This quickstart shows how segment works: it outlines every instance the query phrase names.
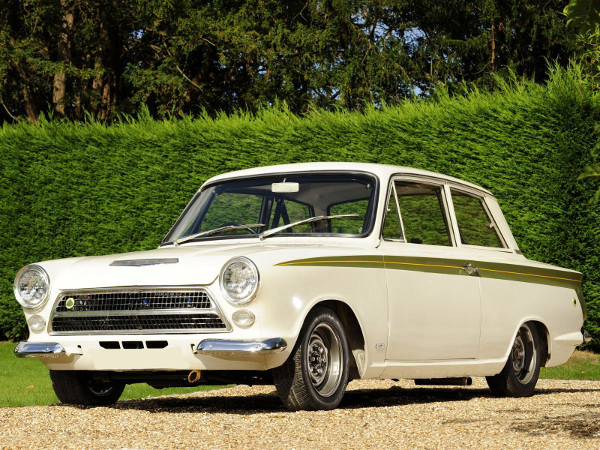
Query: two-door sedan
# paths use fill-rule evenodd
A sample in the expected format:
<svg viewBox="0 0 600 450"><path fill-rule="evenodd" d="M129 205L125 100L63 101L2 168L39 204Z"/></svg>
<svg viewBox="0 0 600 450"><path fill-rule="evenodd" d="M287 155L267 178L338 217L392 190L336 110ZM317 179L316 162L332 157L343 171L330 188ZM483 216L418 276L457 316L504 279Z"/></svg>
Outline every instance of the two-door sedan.
<svg viewBox="0 0 600 450"><path fill-rule="evenodd" d="M102 405L116 403L126 384L144 382L156 387L208 384L273 384L288 409L333 409L340 403L349 380L360 378L408 378L422 384L467 384L472 376L485 376L494 395L527 396L533 393L541 367L563 364L582 341L581 329L585 314L580 273L529 260L522 255L493 194L477 186L440 174L405 167L352 163L307 163L248 169L212 177L202 186L157 249L124 254L54 260L28 265L18 272L13 289L29 324L30 338L15 348L17 356L39 358L49 369L55 393L63 403Z"/></svg>

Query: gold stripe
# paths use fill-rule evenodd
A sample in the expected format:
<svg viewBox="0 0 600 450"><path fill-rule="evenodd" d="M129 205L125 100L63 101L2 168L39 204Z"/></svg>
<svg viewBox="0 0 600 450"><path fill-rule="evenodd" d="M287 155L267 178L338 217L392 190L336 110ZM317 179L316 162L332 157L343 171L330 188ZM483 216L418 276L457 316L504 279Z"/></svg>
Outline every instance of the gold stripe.
<svg viewBox="0 0 600 450"><path fill-rule="evenodd" d="M307 261L295 261L283 263L275 264L279 266L290 265L311 264L330 263L374 263L383 264L383 261L374 260L370 261L352 260L311 260Z"/></svg>
<svg viewBox="0 0 600 450"><path fill-rule="evenodd" d="M373 260L369 261L355 260L311 260L309 261L296 261L284 263L276 264L280 266L287 265L314 264L335 263L339 264L340 263L366 263L387 264L408 265L413 266L432 267L445 268L460 269L463 267L457 266L443 265L429 264L417 263L403 262L385 261Z"/></svg>
<svg viewBox="0 0 600 450"><path fill-rule="evenodd" d="M446 265L430 264L403 262L387 261L373 260L310 260L306 261L294 261L276 264L280 266L309 264L336 264L357 263L380 264L390 264L414 266L459 269L459 270L464 268L460 266ZM529 273L525 273L510 271L499 270L495 269L479 268L480 271L484 271L509 274L513 275L537 277L542 278L560 280L578 283L581 283L581 280L563 277L552 276Z"/></svg>
<svg viewBox="0 0 600 450"><path fill-rule="evenodd" d="M402 262L387 261L384 263L389 264L408 265L413 266L434 267L444 268L459 269L463 269L461 268L463 267L459 266L441 265L431 264L416 263Z"/></svg>
<svg viewBox="0 0 600 450"><path fill-rule="evenodd" d="M543 275L528 273L524 273L508 271L493 269L480 268L479 270L481 271L485 271L510 274L517 275L538 277L551 279L562 280L579 283L582 281L580 280L575 279L560 277Z"/></svg>

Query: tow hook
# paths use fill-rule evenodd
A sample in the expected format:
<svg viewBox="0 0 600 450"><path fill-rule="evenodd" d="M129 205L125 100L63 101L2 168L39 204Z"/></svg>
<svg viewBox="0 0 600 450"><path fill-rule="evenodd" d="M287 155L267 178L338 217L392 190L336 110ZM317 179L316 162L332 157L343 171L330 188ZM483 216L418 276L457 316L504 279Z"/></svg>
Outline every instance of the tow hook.
<svg viewBox="0 0 600 450"><path fill-rule="evenodd" d="M201 371L199 370L192 370L188 375L187 380L190 384L194 384L200 381L201 375Z"/></svg>

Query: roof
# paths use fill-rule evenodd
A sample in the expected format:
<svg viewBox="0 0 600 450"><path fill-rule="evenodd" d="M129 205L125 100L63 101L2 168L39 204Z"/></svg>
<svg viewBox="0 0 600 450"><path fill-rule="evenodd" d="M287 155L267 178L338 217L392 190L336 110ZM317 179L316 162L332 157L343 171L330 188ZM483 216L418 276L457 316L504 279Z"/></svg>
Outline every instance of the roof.
<svg viewBox="0 0 600 450"><path fill-rule="evenodd" d="M368 172L376 175L381 179L387 179L389 176L398 174L426 176L445 180L473 188L486 193L492 195L489 191L477 185L453 177L438 173L409 167L368 163L344 162L312 162L310 163L301 163L266 166L258 167L225 173L213 177L206 181L204 185L224 180L234 178L274 174L317 171L343 171Z"/></svg>

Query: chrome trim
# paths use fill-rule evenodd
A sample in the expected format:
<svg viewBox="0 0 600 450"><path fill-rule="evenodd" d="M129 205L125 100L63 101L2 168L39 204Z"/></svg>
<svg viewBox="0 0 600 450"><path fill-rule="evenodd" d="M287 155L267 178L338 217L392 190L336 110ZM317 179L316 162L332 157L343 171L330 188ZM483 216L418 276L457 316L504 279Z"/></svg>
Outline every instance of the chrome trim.
<svg viewBox="0 0 600 450"><path fill-rule="evenodd" d="M37 264L29 264L20 269L15 278L13 285L13 291L17 301L24 308L30 310L38 310L42 308L48 301L50 294L51 289L49 276L45 269L41 266ZM46 294L43 300L37 305L33 306L26 303L21 297L19 293L18 287L18 283L22 275L29 270L35 270L41 273L46 282L47 288Z"/></svg>
<svg viewBox="0 0 600 450"><path fill-rule="evenodd" d="M195 308L189 308L185 309L167 309L163 310L159 309L149 310L102 310L87 312L89 311L55 312L52 316L52 318L57 317L97 317L108 316L121 317L134 316L173 315L184 315L210 313L216 314L216 310L213 308L209 309Z"/></svg>
<svg viewBox="0 0 600 450"><path fill-rule="evenodd" d="M242 306L247 304L251 302L255 297L260 287L260 273L255 263L250 259L244 256L232 258L225 263L221 269L219 276L219 284L221 291L224 297L228 302L234 306ZM223 275L225 271L229 266L238 261L243 262L252 268L256 275L256 285L253 291L245 298L241 300L232 298L227 291L224 286L223 281Z"/></svg>
<svg viewBox="0 0 600 450"><path fill-rule="evenodd" d="M593 339L591 335L587 332L588 331L583 329L581 330L582 336L582 344L585 344L591 342L592 338Z"/></svg>
<svg viewBox="0 0 600 450"><path fill-rule="evenodd" d="M206 287L193 286L137 286L101 288L90 288L62 291L55 300L48 323L49 335L55 336L88 335L132 335L155 334L189 334L222 333L231 332L232 328L210 291ZM72 312L68 313L55 311L57 306L63 298L71 295L92 294L101 294L125 292L129 293L158 292L156 291L177 292L197 291L205 293L212 304L212 308L204 309L200 308L139 310ZM54 317L96 317L104 315L115 316L176 315L188 315L191 314L214 314L221 320L226 328L214 329L157 329L135 330L81 331L57 332L52 329L52 322Z"/></svg>
<svg viewBox="0 0 600 450"><path fill-rule="evenodd" d="M116 260L111 263L110 266L144 266L148 265L169 264L174 264L179 262L179 258L160 258L156 259L145 259L123 260Z"/></svg>
<svg viewBox="0 0 600 450"><path fill-rule="evenodd" d="M194 352L195 353L209 354L217 357L221 355L241 355L245 354L256 355L262 355L283 352L287 347L287 342L282 338L273 338L262 341L228 340L224 339L205 339L199 343Z"/></svg>
<svg viewBox="0 0 600 450"><path fill-rule="evenodd" d="M66 355L66 351L60 344L56 343L30 342L21 342L14 348L14 353L18 358L38 357L56 357Z"/></svg>

